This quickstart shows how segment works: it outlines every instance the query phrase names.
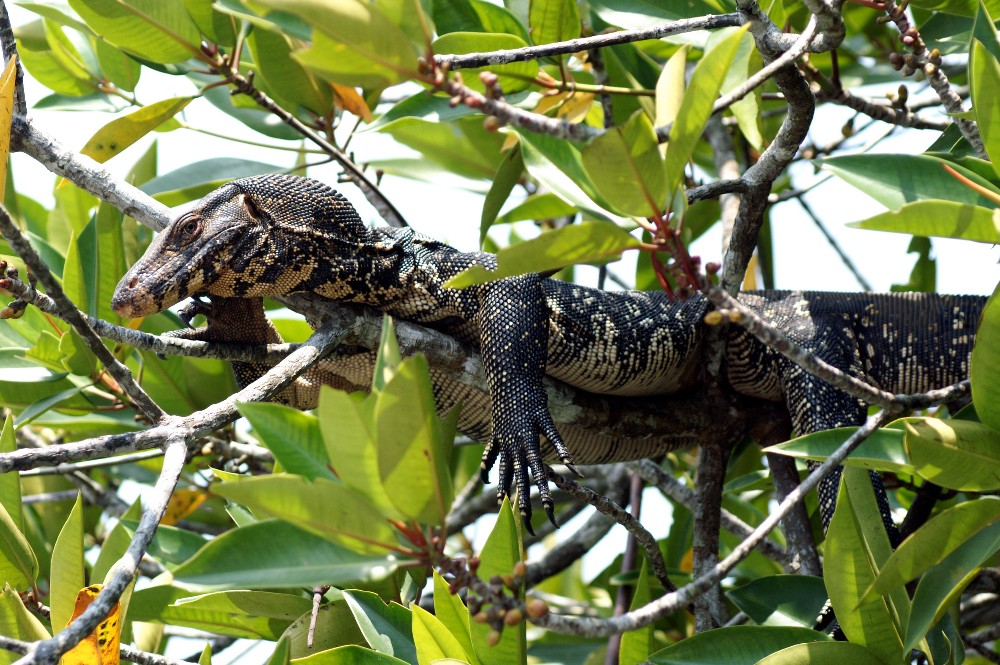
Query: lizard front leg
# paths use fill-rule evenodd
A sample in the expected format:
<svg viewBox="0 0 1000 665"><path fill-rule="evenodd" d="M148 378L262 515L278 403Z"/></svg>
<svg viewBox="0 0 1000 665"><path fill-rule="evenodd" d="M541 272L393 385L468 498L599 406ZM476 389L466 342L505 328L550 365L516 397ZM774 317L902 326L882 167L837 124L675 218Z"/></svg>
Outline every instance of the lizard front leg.
<svg viewBox="0 0 1000 665"><path fill-rule="evenodd" d="M542 382L546 367L549 311L539 275L526 275L482 286L479 321L481 350L492 399L493 433L484 453L481 468L482 481L487 482L489 470L499 459L498 499L502 500L509 493L512 482L517 486L519 510L526 528L532 535L530 493L531 476L539 489L543 510L555 526L553 504L542 459L540 436L545 437L560 460L574 471L573 458L558 432L548 410L546 394Z"/></svg>

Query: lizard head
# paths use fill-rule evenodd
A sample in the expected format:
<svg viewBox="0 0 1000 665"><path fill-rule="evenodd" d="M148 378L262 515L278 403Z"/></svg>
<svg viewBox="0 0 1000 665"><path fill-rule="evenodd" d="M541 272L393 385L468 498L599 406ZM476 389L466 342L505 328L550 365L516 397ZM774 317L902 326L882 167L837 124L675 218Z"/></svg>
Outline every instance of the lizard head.
<svg viewBox="0 0 1000 665"><path fill-rule="evenodd" d="M204 294L237 297L276 296L303 290L321 258L315 251L319 240L335 237L349 244L357 243L367 231L352 205L338 192L317 181L297 176L270 174L233 181L208 194L191 209L172 221L151 243L144 254L120 280L112 297L112 308L121 315L132 318L159 312L190 296Z"/></svg>

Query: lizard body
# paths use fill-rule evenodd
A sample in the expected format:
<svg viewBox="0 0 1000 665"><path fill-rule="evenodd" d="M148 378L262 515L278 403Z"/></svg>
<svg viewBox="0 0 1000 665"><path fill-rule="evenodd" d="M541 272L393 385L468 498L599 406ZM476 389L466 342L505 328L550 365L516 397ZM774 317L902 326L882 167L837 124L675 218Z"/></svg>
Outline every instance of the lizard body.
<svg viewBox="0 0 1000 665"><path fill-rule="evenodd" d="M492 429L470 427L470 434L487 442L483 474L499 459L501 494L516 481L522 514L529 518L529 470L538 482L544 508L551 518L551 500L544 478L540 437L545 436L552 448L549 457L572 465L574 458L548 412L542 380L546 374L588 392L625 397L682 393L698 385L707 301L699 296L674 304L663 293L603 292L530 274L458 290L443 287L444 281L473 265L495 268L495 256L481 252L465 253L406 229L366 228L346 198L319 182L294 176L268 175L235 181L210 194L160 234L117 286L112 303L120 315L134 317L158 312L190 296L201 294L245 299L308 292L339 301L367 305L394 316L441 330L480 350L489 385ZM921 392L966 378L976 323L986 298L913 294L831 294L774 291L742 294L741 300L800 344L836 367L893 392ZM866 405L806 373L741 330L733 330L727 340L727 378L738 394L786 402L795 432L802 433L861 423ZM601 460L648 456L648 438L609 441ZM478 424L486 407L480 403Z"/></svg>

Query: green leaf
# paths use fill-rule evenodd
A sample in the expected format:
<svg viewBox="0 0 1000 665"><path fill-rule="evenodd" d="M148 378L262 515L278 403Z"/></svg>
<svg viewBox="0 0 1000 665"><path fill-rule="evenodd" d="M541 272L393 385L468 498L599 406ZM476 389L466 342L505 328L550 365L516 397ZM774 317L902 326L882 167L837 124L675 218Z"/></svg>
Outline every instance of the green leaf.
<svg viewBox="0 0 1000 665"><path fill-rule="evenodd" d="M213 486L213 491L220 496L244 505L256 513L281 518L324 537L353 551L365 554L382 554L396 546L395 534L384 518L370 501L347 487L319 478L311 482L299 476L280 474L240 479Z"/></svg>
<svg viewBox="0 0 1000 665"><path fill-rule="evenodd" d="M336 473L343 483L369 499L379 509L380 514L392 519L403 519L403 514L398 511L389 498L380 476L378 464L378 452L375 441L373 408L375 404L375 397L359 393L349 394L323 385L321 389L317 413L328 456L333 462Z"/></svg>
<svg viewBox="0 0 1000 665"><path fill-rule="evenodd" d="M741 663L754 663L767 656L784 648L798 644L830 640L825 634L810 629L795 627L755 626L734 626L704 631L654 653L648 658L651 662L666 665L735 665Z"/></svg>
<svg viewBox="0 0 1000 665"><path fill-rule="evenodd" d="M386 655L393 656L409 663L417 662L417 654L412 635L410 611L394 602L386 604L374 593L355 590L344 592L344 598L365 638L371 648Z"/></svg>
<svg viewBox="0 0 1000 665"><path fill-rule="evenodd" d="M390 500L405 517L426 525L443 526L453 499L449 463L455 427L444 425L438 417L426 358L419 355L402 360L393 376L378 394L374 409L378 459L381 482Z"/></svg>
<svg viewBox="0 0 1000 665"><path fill-rule="evenodd" d="M510 34L498 34L478 32L451 32L436 39L432 45L433 52L440 54L455 54L478 53L525 48L529 45L520 37ZM482 92L486 89L480 78L481 72L490 72L498 76L500 85L505 93L515 93L524 90L530 86L533 79L539 74L539 64L534 60L502 64L492 64L477 68L462 71L463 82L472 89Z"/></svg>
<svg viewBox="0 0 1000 665"><path fill-rule="evenodd" d="M645 627L622 633L618 661L620 665L636 665L647 661L655 643L654 634L654 624ZM630 605L630 611L634 611L648 604L652 599L649 582L648 562L643 558L638 579L633 588L633 595Z"/></svg>
<svg viewBox="0 0 1000 665"><path fill-rule="evenodd" d="M470 31L489 33L508 33L519 37L526 42L529 38L527 30L509 10L484 0L437 0L433 3L434 21L438 34L443 35L451 32Z"/></svg>
<svg viewBox="0 0 1000 665"><path fill-rule="evenodd" d="M95 51L103 75L120 89L129 92L133 91L138 83L142 70L141 65L135 60L122 51L114 47L101 38L94 41Z"/></svg>
<svg viewBox="0 0 1000 665"><path fill-rule="evenodd" d="M234 31L236 27L230 17L219 11L213 5L213 0L183 0L185 7L200 31L204 34L213 42L220 45L230 47L235 43L236 35Z"/></svg>
<svg viewBox="0 0 1000 665"><path fill-rule="evenodd" d="M1000 489L1000 432L979 423L961 420L944 421L934 418L915 418L906 420L906 446L916 472L921 476L940 486L961 491L988 491Z"/></svg>
<svg viewBox="0 0 1000 665"><path fill-rule="evenodd" d="M536 44L545 44L576 39L581 35L581 22L576 0L530 0L528 18L531 40Z"/></svg>
<svg viewBox="0 0 1000 665"><path fill-rule="evenodd" d="M757 665L843 665L847 663L854 665L885 665L886 661L882 660L878 655L862 646L848 642L813 642L791 646L775 652L757 662Z"/></svg>
<svg viewBox="0 0 1000 665"><path fill-rule="evenodd" d="M6 510L17 529L23 530L24 524L22 509L21 482L18 473L0 474L0 503ZM0 432L0 455L13 452L17 447L14 431L14 423L13 414L8 412L5 416L4 423Z"/></svg>
<svg viewBox="0 0 1000 665"><path fill-rule="evenodd" d="M923 201L943 200L958 204L965 204L993 208L993 202L958 181L943 168L946 164L965 177L989 190L1000 192L992 183L974 172L955 163L930 155L885 154L861 154L838 156L816 161L817 165L844 180L891 210L898 210L907 204Z"/></svg>
<svg viewBox="0 0 1000 665"><path fill-rule="evenodd" d="M542 193L529 196L523 203L512 208L496 219L496 224L501 224L527 220L545 220L576 215L576 208L566 202L557 195L550 193Z"/></svg>
<svg viewBox="0 0 1000 665"><path fill-rule="evenodd" d="M94 32L125 51L144 59L159 63L175 63L187 60L199 52L200 33L181 2L164 2L160 0L69 0L69 4Z"/></svg>
<svg viewBox="0 0 1000 665"><path fill-rule="evenodd" d="M890 555L891 549L876 501L868 472L860 469L845 468L835 511L828 529L824 562L824 576L831 603L842 628L850 641L868 647L886 662L897 662L903 653L902 633L909 615L909 600L904 591L862 601L865 591L875 579Z"/></svg>
<svg viewBox="0 0 1000 665"><path fill-rule="evenodd" d="M994 244L1000 243L1000 209L990 209L978 206L938 200L926 200L905 205L897 211L886 212L862 221L851 223L847 225L857 228L903 233L921 236L935 236L964 239Z"/></svg>
<svg viewBox="0 0 1000 665"><path fill-rule="evenodd" d="M489 579L495 575L510 575L515 564L524 558L518 533L514 514L508 498L505 498L499 512L497 520L480 553L480 565L477 571L480 579ZM492 630L488 624L472 622L470 626L473 650L481 663L501 663L513 665L526 662L527 652L524 621L514 627L505 628L498 643L493 646L488 645L487 637Z"/></svg>
<svg viewBox="0 0 1000 665"><path fill-rule="evenodd" d="M744 586L729 591L725 594L740 610L744 612L758 625L813 627L815 623L818 610L828 599L823 579L819 577L799 575L772 575L753 580Z"/></svg>
<svg viewBox="0 0 1000 665"><path fill-rule="evenodd" d="M4 584L0 601L0 634L27 642L33 642L50 638L51 636L39 619L26 608L17 591L9 582ZM6 662L14 662L13 658Z"/></svg>
<svg viewBox="0 0 1000 665"><path fill-rule="evenodd" d="M972 39L969 61L969 73L970 89L975 115L986 150L996 170L1000 154L1000 100L996 94L996 90L1000 89L1000 62L978 39Z"/></svg>
<svg viewBox="0 0 1000 665"><path fill-rule="evenodd" d="M381 4L374 4L358 0L256 0L254 4L295 15L303 19L314 28L312 47L295 53L294 58L325 77L346 85L370 88L382 88L417 76L417 50L403 27L389 16Z"/></svg>
<svg viewBox="0 0 1000 665"><path fill-rule="evenodd" d="M337 479L329 467L330 463L321 436L317 417L284 405L271 403L244 403L236 405L239 411L252 425L255 433L287 472L299 475L311 480L322 477L332 481Z"/></svg>
<svg viewBox="0 0 1000 665"><path fill-rule="evenodd" d="M489 134L486 138L487 145L485 151L478 146L474 132L485 134L481 120L475 118L449 123L440 123L413 117L405 117L381 126L379 131L387 133L399 142L421 153L428 159L439 164L453 173L475 179L492 179L501 161L500 149L503 138L501 134Z"/></svg>
<svg viewBox="0 0 1000 665"><path fill-rule="evenodd" d="M162 563L171 568L180 564L192 557L208 542L205 537L191 531L161 523L157 528L155 536L148 549L147 553ZM121 522L132 537L138 528L138 520L122 520Z"/></svg>
<svg viewBox="0 0 1000 665"><path fill-rule="evenodd" d="M449 585L439 573L434 569L433 574L433 594L435 615L452 635L457 639L466 655L463 659L473 665L478 665L471 639L469 614L468 610L458 595L451 593Z"/></svg>
<svg viewBox="0 0 1000 665"><path fill-rule="evenodd" d="M959 598L962 591L979 571L981 565L1000 550L1000 522L995 522L966 541L925 574L918 585L913 597L912 611L905 635L905 645L907 649L917 644L929 630Z"/></svg>
<svg viewBox="0 0 1000 665"><path fill-rule="evenodd" d="M244 527L230 530L204 545L200 551L173 571L174 579L187 586L202 589L256 589L318 586L324 584L341 585L353 581L367 581L381 579L395 571L398 563L394 557L366 557L345 549L324 538L280 520L263 520Z"/></svg>
<svg viewBox="0 0 1000 665"><path fill-rule="evenodd" d="M758 151L763 151L766 147L767 143L763 135L762 96L761 87L758 86L746 96L731 105L730 109L737 121L738 126L747 142ZM745 33L741 40L732 64L720 90L730 91L744 84L750 76L762 68L763 62L760 53L756 49L752 35Z"/></svg>
<svg viewBox="0 0 1000 665"><path fill-rule="evenodd" d="M269 30L254 30L248 38L255 61L256 74L261 77L272 96L285 101L287 108L294 108L299 104L321 116L329 112L333 104L333 92L329 83L316 77L292 57L292 47L287 37Z"/></svg>
<svg viewBox="0 0 1000 665"><path fill-rule="evenodd" d="M612 128L593 140L582 152L584 166L601 195L617 210L631 216L648 217L660 214L665 206L668 193L665 168L654 129L648 117L641 111L636 111L623 126Z"/></svg>
<svg viewBox="0 0 1000 665"><path fill-rule="evenodd" d="M356 645L348 645L327 650L295 661L296 665L406 665L407 661L396 658Z"/></svg>
<svg viewBox="0 0 1000 665"><path fill-rule="evenodd" d="M1000 375L995 369L1000 366L1000 285L998 285L983 311L976 336L976 343L972 352L970 364L970 378L973 401L977 405L981 421L995 430L1000 430Z"/></svg>
<svg viewBox="0 0 1000 665"><path fill-rule="evenodd" d="M177 97L163 100L146 106L106 124L93 135L82 149L81 154L88 156L101 163L105 162L118 154L185 108L193 98L189 97Z"/></svg>
<svg viewBox="0 0 1000 665"><path fill-rule="evenodd" d="M505 153L495 175L489 191L485 198L481 217L479 242L481 247L484 243L489 229L497 220L497 215L523 174L525 169L519 145Z"/></svg>
<svg viewBox="0 0 1000 665"><path fill-rule="evenodd" d="M429 665L435 661L446 659L453 659L457 661L467 662L468 656L460 643L449 631L441 621L418 605L414 604L411 611L412 617L412 633L417 655L417 662L421 665Z"/></svg>
<svg viewBox="0 0 1000 665"><path fill-rule="evenodd" d="M140 188L146 193L168 206L177 206L200 198L223 184L232 180L261 174L285 172L284 168L255 161L233 158L219 157L191 163L145 182Z"/></svg>
<svg viewBox="0 0 1000 665"><path fill-rule="evenodd" d="M104 580L111 569L125 553L129 547L132 536L125 527L123 521L138 520L142 513L141 499L137 498L114 526L101 545L98 557L91 570L90 578L91 582L100 582Z"/></svg>
<svg viewBox="0 0 1000 665"><path fill-rule="evenodd" d="M501 249L497 254L497 270L490 271L477 264L445 282L447 288L458 288L524 274L560 269L572 264L606 260L616 258L625 250L638 246L640 242L613 224L602 222L587 222L547 232L534 239Z"/></svg>
<svg viewBox="0 0 1000 665"><path fill-rule="evenodd" d="M596 219L615 221L619 218L605 208L607 204L602 199L583 165L581 152L577 147L569 142L549 136L512 128L503 130L506 133L515 133L519 138L525 166L529 174L548 189L565 201Z"/></svg>
<svg viewBox="0 0 1000 665"><path fill-rule="evenodd" d="M915 473L905 449L905 435L897 421L888 427L876 430L857 447L845 461L846 466L910 475ZM796 458L822 461L831 455L858 428L846 427L811 433L784 443L765 448L763 452L772 452Z"/></svg>
<svg viewBox="0 0 1000 665"><path fill-rule="evenodd" d="M38 563L34 553L22 532L16 525L4 506L0 505L0 579L17 589L23 591L27 590L33 585L38 572Z"/></svg>
<svg viewBox="0 0 1000 665"><path fill-rule="evenodd" d="M743 34L749 26L733 30L702 57L693 72L675 121L670 130L665 164L666 180L666 191L673 192L681 183L684 169L691 157L712 112L713 106L722 84L739 47Z"/></svg>
<svg viewBox="0 0 1000 665"><path fill-rule="evenodd" d="M940 562L982 530L1000 520L1000 497L981 497L974 501L969 501L947 509L934 517L907 538L891 556L875 581L865 594L865 598L884 593L896 587L901 587Z"/></svg>
<svg viewBox="0 0 1000 665"><path fill-rule="evenodd" d="M51 558L50 601L52 626L63 627L69 622L73 615L76 598L79 591L86 586L86 579L84 561L84 522L82 498L79 494L54 544Z"/></svg>
<svg viewBox="0 0 1000 665"><path fill-rule="evenodd" d="M19 56L29 74L48 89L58 94L73 97L81 97L93 94L97 89L97 81L89 77L84 78L66 70L51 50L35 51L19 45Z"/></svg>
<svg viewBox="0 0 1000 665"><path fill-rule="evenodd" d="M691 49L691 44L684 44L666 62L657 80L655 92L655 126L662 127L672 124L676 118L684 97L686 69L687 59Z"/></svg>

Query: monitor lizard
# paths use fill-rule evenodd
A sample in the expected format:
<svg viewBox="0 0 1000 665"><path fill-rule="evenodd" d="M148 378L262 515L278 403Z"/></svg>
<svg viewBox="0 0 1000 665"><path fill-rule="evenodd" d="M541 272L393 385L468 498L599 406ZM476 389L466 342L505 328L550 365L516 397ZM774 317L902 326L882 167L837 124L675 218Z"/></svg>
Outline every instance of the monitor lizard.
<svg viewBox="0 0 1000 665"><path fill-rule="evenodd" d="M530 274L461 289L442 286L449 278L476 264L494 270L497 259L485 252L463 252L404 228L368 228L343 195L316 180L291 175L264 175L234 181L209 194L160 233L117 285L111 306L125 318L154 314L196 294L248 300L306 292L338 301L369 306L393 316L441 330L480 350L490 389L489 423L468 432L487 443L482 462L483 479L499 460L498 494L505 497L514 483L522 516L530 528L529 484L534 476L546 514L554 521L552 500L545 479L542 457L569 465L594 461L593 450L575 451L549 415L542 380L548 375L590 393L627 397L679 394L698 386L708 301L698 295L675 303L663 292L607 292ZM741 293L741 301L783 331L790 339L840 369L893 393L922 392L966 379L975 330L986 298L908 293L881 294L764 291ZM797 434L863 423L867 405L807 373L736 326L726 337L726 378L736 394L785 403ZM609 440L612 449L600 451L601 460L639 458L652 454L646 438ZM231 302L215 313L217 332L241 319L224 313ZM820 498L826 520L831 515L836 486ZM474 404L471 422L485 423L487 407ZM263 318L259 299L238 307ZM262 368L236 368L248 377ZM302 402L292 391L285 399ZM541 438L551 446L543 455Z"/></svg>

